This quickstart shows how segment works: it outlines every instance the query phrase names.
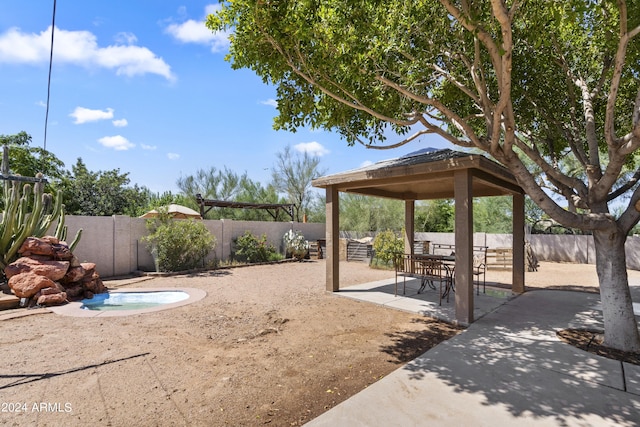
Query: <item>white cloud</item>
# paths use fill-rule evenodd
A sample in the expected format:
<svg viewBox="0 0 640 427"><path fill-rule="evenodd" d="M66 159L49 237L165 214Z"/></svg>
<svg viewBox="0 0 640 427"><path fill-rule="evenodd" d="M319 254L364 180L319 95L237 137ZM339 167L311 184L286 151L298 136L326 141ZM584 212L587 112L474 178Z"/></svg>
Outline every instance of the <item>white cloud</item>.
<svg viewBox="0 0 640 427"><path fill-rule="evenodd" d="M374 162L367 160L365 161L363 161L360 165L360 167L366 167L374 164Z"/></svg>
<svg viewBox="0 0 640 427"><path fill-rule="evenodd" d="M127 119L115 119L117 120L113 120L112 123L115 127L125 127L129 124L128 123Z"/></svg>
<svg viewBox="0 0 640 427"><path fill-rule="evenodd" d="M97 141L103 146L108 148L112 148L117 151L126 151L136 146L124 137L120 135L115 136L109 136L101 138Z"/></svg>
<svg viewBox="0 0 640 427"><path fill-rule="evenodd" d="M113 108L108 108L105 110L94 110L82 107L76 107L74 111L68 115L75 119L74 124L80 124L95 121L113 119Z"/></svg>
<svg viewBox="0 0 640 427"><path fill-rule="evenodd" d="M230 32L226 31L218 32L213 32L205 26L205 20L196 20L190 19L180 23L174 23L169 25L164 31L182 43L190 43L206 45L210 47L212 52L218 52L227 50L229 43L229 38ZM218 10L221 6L217 5L209 5L205 7L205 16Z"/></svg>
<svg viewBox="0 0 640 427"><path fill-rule="evenodd" d="M171 160L178 160L180 157L180 155L176 153L167 153L167 158Z"/></svg>
<svg viewBox="0 0 640 427"><path fill-rule="evenodd" d="M54 53L54 62L59 63L66 63L89 68L94 67L100 67L115 71L116 75L124 75L129 77L147 74L157 74L171 81L175 80L170 67L164 60L145 47L118 43L112 46L100 47L94 34L88 31L67 31L56 27ZM12 63L39 64L48 62L50 53L51 27L39 33L22 33L19 28L11 28L0 35L0 63ZM117 38L127 43L135 41L135 35L122 33Z"/></svg>
<svg viewBox="0 0 640 427"><path fill-rule="evenodd" d="M137 41L137 37L132 33L125 32L121 32L117 34L116 34L115 38L116 42L120 44L131 45L136 43Z"/></svg>
<svg viewBox="0 0 640 427"><path fill-rule="evenodd" d="M306 153L311 155L320 157L331 152L319 143L314 141L315 142L311 142L301 143L294 145L294 149L299 152Z"/></svg>
<svg viewBox="0 0 640 427"><path fill-rule="evenodd" d="M42 107L46 107L46 103L44 101L40 100L36 102L36 105Z"/></svg>
<svg viewBox="0 0 640 427"><path fill-rule="evenodd" d="M151 150L149 151L156 150L157 148L157 146L153 146L145 144L141 144L141 148L144 150Z"/></svg>
<svg viewBox="0 0 640 427"><path fill-rule="evenodd" d="M269 100L261 101L260 100L260 104L275 107L273 108L277 108L277 101L273 99L267 99Z"/></svg>
<svg viewBox="0 0 640 427"><path fill-rule="evenodd" d="M214 13L221 9L221 8L220 4L210 4L205 6L205 15L213 14Z"/></svg>

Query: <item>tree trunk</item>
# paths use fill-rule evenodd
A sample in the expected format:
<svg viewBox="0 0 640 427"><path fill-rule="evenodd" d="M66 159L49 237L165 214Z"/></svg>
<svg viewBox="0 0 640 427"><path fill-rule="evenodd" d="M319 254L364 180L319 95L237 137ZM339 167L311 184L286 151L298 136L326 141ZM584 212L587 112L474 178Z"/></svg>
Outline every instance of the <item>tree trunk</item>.
<svg viewBox="0 0 640 427"><path fill-rule="evenodd" d="M599 281L604 321L605 333L604 344L609 347L625 351L640 352L640 336L637 323L634 315L627 274L625 249L626 235L618 231L608 230L604 231L593 231L596 255L596 267Z"/></svg>

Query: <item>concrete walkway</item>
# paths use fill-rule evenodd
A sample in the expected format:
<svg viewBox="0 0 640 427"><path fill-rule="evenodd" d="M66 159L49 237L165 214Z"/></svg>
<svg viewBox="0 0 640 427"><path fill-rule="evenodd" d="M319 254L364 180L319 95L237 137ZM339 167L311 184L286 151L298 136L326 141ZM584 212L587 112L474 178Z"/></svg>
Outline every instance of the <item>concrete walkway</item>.
<svg viewBox="0 0 640 427"><path fill-rule="evenodd" d="M312 427L319 426L584 426L640 426L640 367L592 355L561 342L556 336L555 331L569 327L603 327L598 294L566 291L536 290L511 299L489 311L462 333L443 343L307 424ZM344 296L349 290L339 292Z"/></svg>

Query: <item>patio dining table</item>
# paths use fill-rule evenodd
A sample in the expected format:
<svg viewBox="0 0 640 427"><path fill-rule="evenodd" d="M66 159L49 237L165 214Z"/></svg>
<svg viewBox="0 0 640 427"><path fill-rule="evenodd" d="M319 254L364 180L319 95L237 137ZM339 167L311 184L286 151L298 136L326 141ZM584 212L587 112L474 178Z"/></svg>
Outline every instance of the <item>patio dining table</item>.
<svg viewBox="0 0 640 427"><path fill-rule="evenodd" d="M441 262L442 267L445 272L445 288L440 298L448 297L451 291L455 292L454 272L455 268L455 255L424 254L415 254L414 258L418 264L421 260L428 261L433 261L433 260ZM418 293L423 292L427 284L428 284L431 289L435 290L436 288L432 280L427 279L422 281L421 287L419 289Z"/></svg>

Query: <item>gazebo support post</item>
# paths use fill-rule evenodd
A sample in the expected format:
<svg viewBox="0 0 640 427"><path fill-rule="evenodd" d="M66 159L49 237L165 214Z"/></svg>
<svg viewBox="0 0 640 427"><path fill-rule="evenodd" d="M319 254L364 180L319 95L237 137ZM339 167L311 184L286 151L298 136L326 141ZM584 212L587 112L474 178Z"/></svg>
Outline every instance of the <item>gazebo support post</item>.
<svg viewBox="0 0 640 427"><path fill-rule="evenodd" d="M474 305L472 268L473 250L473 209L472 176L469 170L465 169L454 172L454 180L455 222L455 284L456 288L455 297L455 306L456 320L459 324L466 325L471 324L474 320Z"/></svg>
<svg viewBox="0 0 640 427"><path fill-rule="evenodd" d="M335 186L326 186L326 245L327 249L326 264L326 290L330 292L335 292L339 291L339 192Z"/></svg>
<svg viewBox="0 0 640 427"><path fill-rule="evenodd" d="M407 200L405 203L405 221L404 244L404 252L413 255L414 251L414 243L415 219L414 215L415 201L411 200Z"/></svg>
<svg viewBox="0 0 640 427"><path fill-rule="evenodd" d="M525 206L525 198L523 194L513 194L513 241L512 292L517 293L525 293Z"/></svg>

